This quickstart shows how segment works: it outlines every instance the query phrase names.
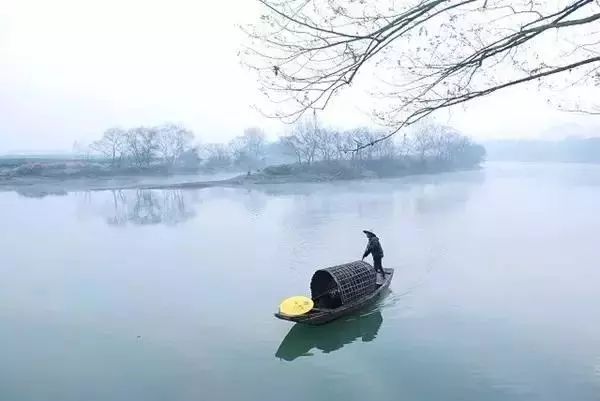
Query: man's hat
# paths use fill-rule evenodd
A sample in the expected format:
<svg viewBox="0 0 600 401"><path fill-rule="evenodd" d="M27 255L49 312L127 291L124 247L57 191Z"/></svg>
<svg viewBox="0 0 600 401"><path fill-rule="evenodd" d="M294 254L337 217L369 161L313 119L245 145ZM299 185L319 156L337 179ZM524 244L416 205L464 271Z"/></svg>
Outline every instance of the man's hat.
<svg viewBox="0 0 600 401"><path fill-rule="evenodd" d="M372 232L368 230L363 230L363 234L364 233L368 235L376 236L377 235Z"/></svg>

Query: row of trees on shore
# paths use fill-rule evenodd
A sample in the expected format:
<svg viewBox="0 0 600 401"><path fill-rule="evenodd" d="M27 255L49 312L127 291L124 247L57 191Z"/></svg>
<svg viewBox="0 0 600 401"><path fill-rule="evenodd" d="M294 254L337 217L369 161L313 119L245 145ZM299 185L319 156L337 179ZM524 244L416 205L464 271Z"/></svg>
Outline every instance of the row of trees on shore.
<svg viewBox="0 0 600 401"><path fill-rule="evenodd" d="M441 160L451 162L464 162L468 164L476 164L483 160L485 153L485 149L454 129L431 121L420 123L412 127L412 130L401 138L391 138L380 140L386 133L367 128L358 128L346 131L338 131L325 128L319 128L314 118L308 118L299 121L293 126L290 135L281 138L281 142L288 152L292 152L298 163L310 164L317 161L350 160L356 161L410 158L422 162L429 160Z"/></svg>
<svg viewBox="0 0 600 401"><path fill-rule="evenodd" d="M196 167L203 163L208 167L215 168L227 168L235 166L241 168L257 168L264 161L266 137L263 131L257 128L246 129L243 135L235 138L228 144L214 143L199 145L196 137L192 131L180 125L169 123L150 127L137 127L128 129L118 128L111 128L105 131L100 139L93 142L86 150L93 155L107 161L114 168L128 167L147 168L154 166L189 166Z"/></svg>
<svg viewBox="0 0 600 401"><path fill-rule="evenodd" d="M228 143L211 143L199 145L193 131L182 126L170 123L152 127L138 127L129 129L113 128L107 130L100 139L90 145L91 151L106 160L115 168L130 167L145 168L156 165L169 166L203 166L210 169L257 169L270 164L295 163L309 165L316 162L381 160L386 159L410 159L422 162L433 160L464 164L476 164L484 159L485 149L454 129L431 121L417 124L404 137L378 140L383 136L382 132L365 127L342 131L320 126L315 117L298 120L288 131L276 141L268 141L263 130L259 128L249 128Z"/></svg>
<svg viewBox="0 0 600 401"><path fill-rule="evenodd" d="M154 162L158 160L167 165L172 165L181 158L187 152L193 151L194 134L189 130L181 126L173 124L165 124L154 127L137 127L129 129L113 128L106 130L100 139L92 143L89 147L92 152L108 160L113 167L120 167L124 165L139 167L148 167Z"/></svg>

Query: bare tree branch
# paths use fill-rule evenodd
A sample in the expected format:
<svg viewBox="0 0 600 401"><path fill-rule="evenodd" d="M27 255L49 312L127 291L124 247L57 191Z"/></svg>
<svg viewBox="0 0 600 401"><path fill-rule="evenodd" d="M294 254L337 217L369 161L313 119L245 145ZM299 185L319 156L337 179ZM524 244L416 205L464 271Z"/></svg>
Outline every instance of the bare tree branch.
<svg viewBox="0 0 600 401"><path fill-rule="evenodd" d="M592 110L577 108L569 108L561 106L558 106L560 110L565 112L581 114L590 115L600 115L600 106L594 106Z"/></svg>
<svg viewBox="0 0 600 401"><path fill-rule="evenodd" d="M390 137L403 128L436 111L473 100L507 88L535 80L540 85L552 85L551 78L560 74L569 80L574 71L600 65L600 3L593 0L560 0L556 2L535 2L527 0L410 0L399 2L392 0L363 1L347 0L258 0L265 8L266 12L257 24L244 28L250 40L242 60L256 71L267 102L261 109L265 115L289 122L297 121L305 112L325 109L332 99L345 88L357 82L372 94L368 101L378 100L374 115L378 121L391 128L389 133L374 141L357 145L357 151ZM597 75L591 72L578 77L571 85L597 84ZM368 77L373 74L381 78L374 82Z"/></svg>

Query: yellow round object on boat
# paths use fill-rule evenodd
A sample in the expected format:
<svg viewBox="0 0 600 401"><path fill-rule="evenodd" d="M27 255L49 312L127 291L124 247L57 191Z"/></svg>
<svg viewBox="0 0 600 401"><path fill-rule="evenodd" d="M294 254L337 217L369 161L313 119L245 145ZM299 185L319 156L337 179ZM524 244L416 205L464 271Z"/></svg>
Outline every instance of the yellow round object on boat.
<svg viewBox="0 0 600 401"><path fill-rule="evenodd" d="M304 314L311 310L313 308L314 304L313 300L307 297L303 296L295 296L285 299L280 305L279 310L282 314L290 316L296 316Z"/></svg>

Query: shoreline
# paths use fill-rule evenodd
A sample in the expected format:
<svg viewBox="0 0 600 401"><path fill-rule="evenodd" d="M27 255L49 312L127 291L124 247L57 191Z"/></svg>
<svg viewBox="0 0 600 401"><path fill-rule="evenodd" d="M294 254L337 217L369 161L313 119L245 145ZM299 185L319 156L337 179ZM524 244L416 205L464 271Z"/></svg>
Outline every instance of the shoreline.
<svg viewBox="0 0 600 401"><path fill-rule="evenodd" d="M124 190L163 190L200 189L220 187L240 188L259 185L272 186L292 184L326 183L360 181L375 181L385 179L429 175L438 175L448 173L464 171L478 171L484 167L478 166L467 168L439 169L425 169L421 171L413 171L381 177L368 174L360 174L350 177L343 177L328 175L318 175L314 174L273 176L262 173L247 175L240 175L229 178L212 180L181 180L182 176L165 176L161 177L147 176L106 177L66 179L46 178L15 178L8 180L0 181L0 192L16 192L22 196L35 198L53 195L61 196L73 192Z"/></svg>

